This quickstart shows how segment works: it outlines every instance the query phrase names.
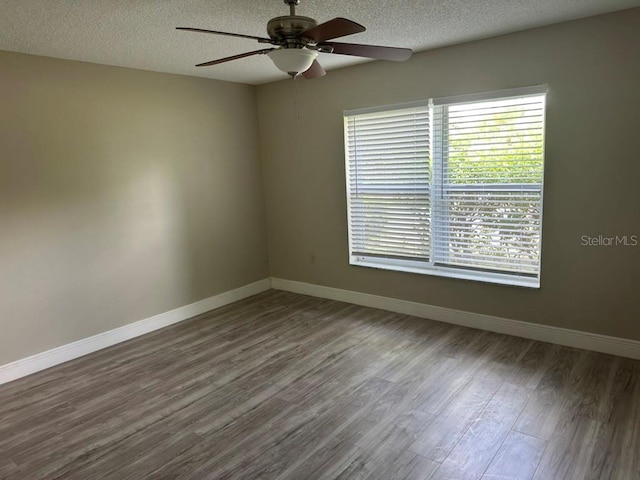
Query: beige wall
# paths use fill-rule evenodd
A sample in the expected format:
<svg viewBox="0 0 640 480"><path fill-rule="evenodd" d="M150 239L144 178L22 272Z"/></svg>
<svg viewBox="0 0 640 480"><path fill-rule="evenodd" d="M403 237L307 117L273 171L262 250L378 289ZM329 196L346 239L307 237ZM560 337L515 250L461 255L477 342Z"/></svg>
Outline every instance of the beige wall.
<svg viewBox="0 0 640 480"><path fill-rule="evenodd" d="M261 150L265 180L271 276L392 297L468 311L640 340L640 247L581 247L581 235L640 235L640 54L640 8L622 12L418 54L405 64L378 62L331 72L322 79L299 82L299 103L296 107L293 81L273 83L258 88ZM549 87L547 131L546 179L541 289L535 290L348 266L348 255L342 120L343 110L438 97L547 83Z"/></svg>
<svg viewBox="0 0 640 480"><path fill-rule="evenodd" d="M0 365L251 283L268 276L264 211L258 149L255 87L0 52Z"/></svg>

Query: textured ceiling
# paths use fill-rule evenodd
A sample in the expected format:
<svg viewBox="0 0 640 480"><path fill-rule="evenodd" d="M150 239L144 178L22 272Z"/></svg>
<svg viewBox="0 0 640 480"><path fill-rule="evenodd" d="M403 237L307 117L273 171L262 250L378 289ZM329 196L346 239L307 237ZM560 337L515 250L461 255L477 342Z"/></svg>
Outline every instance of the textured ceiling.
<svg viewBox="0 0 640 480"><path fill-rule="evenodd" d="M175 26L187 26L265 36L267 19L288 14L288 7L279 0L0 0L0 49L39 55L255 84L286 78L266 56L251 57L222 65L195 69L194 64L265 47L252 40L176 31ZM401 1L379 0L356 1L321 0L302 0L297 14L315 18L319 23L339 16L351 19L366 26L366 32L347 37L342 41L408 47L418 51L632 7L640 5L640 0L408 0ZM358 58L335 55L321 54L319 60L327 70L366 61Z"/></svg>

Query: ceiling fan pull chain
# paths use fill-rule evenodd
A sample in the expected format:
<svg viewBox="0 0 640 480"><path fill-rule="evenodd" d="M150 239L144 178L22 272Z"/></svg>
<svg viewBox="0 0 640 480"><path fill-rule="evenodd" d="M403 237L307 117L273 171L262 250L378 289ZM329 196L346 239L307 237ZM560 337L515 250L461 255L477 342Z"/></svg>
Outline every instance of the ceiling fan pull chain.
<svg viewBox="0 0 640 480"><path fill-rule="evenodd" d="M294 106L295 110L296 130L296 137L297 139L300 132L300 117L299 94L299 76L294 76L296 77L292 77L294 84ZM296 144L296 152L298 146Z"/></svg>

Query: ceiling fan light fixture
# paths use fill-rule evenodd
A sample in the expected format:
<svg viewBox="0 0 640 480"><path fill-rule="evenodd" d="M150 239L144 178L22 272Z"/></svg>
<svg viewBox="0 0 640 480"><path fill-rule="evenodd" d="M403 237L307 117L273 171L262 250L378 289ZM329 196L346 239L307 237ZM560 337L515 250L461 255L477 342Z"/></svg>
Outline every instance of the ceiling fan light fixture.
<svg viewBox="0 0 640 480"><path fill-rule="evenodd" d="M279 70L292 76L295 76L308 70L318 55L318 52L304 48L290 48L288 49L278 49L270 51L268 55Z"/></svg>

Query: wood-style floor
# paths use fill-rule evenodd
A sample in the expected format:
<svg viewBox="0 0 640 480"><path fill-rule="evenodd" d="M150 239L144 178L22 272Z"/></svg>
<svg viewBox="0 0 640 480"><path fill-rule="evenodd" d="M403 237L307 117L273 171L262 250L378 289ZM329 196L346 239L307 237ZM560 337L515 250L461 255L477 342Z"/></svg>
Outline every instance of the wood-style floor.
<svg viewBox="0 0 640 480"><path fill-rule="evenodd" d="M378 310L272 290L205 315L0 387L0 478L25 480L48 479L277 479L483 479L537 479L640 479L640 362L444 324Z"/></svg>

